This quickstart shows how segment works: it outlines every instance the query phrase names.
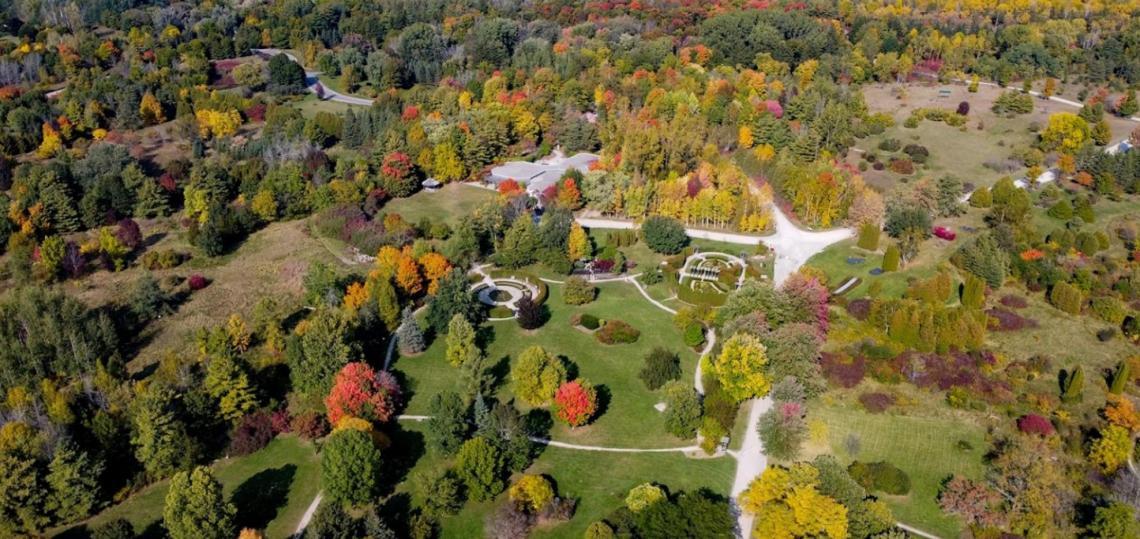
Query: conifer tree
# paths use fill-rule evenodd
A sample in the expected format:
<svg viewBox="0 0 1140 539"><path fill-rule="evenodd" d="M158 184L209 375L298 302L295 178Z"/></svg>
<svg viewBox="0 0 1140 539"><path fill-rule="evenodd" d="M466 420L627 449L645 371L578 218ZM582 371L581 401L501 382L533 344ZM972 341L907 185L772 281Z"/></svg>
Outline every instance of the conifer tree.
<svg viewBox="0 0 1140 539"><path fill-rule="evenodd" d="M1132 377L1130 363L1127 361L1121 361L1118 366L1113 376L1110 388L1110 393L1117 395L1122 394L1127 386L1130 382Z"/></svg>
<svg viewBox="0 0 1140 539"><path fill-rule="evenodd" d="M147 218L165 216L170 213L170 208L169 201L166 195L156 182L149 179L142 181L136 194L136 201L133 213L134 217L143 217Z"/></svg>
<svg viewBox="0 0 1140 539"><path fill-rule="evenodd" d="M1082 397L1084 378L1082 366L1078 366L1065 376L1062 383L1063 387L1061 398L1064 403L1074 403L1082 401Z"/></svg>
<svg viewBox="0 0 1140 539"><path fill-rule="evenodd" d="M404 308L401 324L396 333L397 342L402 355L411 355L421 353L425 348L425 343L423 334L410 306Z"/></svg>

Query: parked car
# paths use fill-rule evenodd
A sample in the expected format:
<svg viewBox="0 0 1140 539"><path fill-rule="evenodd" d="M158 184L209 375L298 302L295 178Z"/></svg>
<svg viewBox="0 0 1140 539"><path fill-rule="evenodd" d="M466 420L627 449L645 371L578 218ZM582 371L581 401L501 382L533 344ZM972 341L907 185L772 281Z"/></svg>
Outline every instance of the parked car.
<svg viewBox="0 0 1140 539"><path fill-rule="evenodd" d="M956 240L956 233L948 228L941 226L937 226L933 228L933 234L937 237L944 240L951 241Z"/></svg>

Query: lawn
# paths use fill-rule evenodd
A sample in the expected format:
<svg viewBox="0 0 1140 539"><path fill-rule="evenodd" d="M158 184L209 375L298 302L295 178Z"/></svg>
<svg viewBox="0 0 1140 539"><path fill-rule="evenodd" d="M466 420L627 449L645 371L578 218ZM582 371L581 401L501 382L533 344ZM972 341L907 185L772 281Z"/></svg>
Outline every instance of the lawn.
<svg viewBox="0 0 1140 539"><path fill-rule="evenodd" d="M705 488L726 496L735 471L735 461L727 457L711 459L693 459L675 453L631 454L592 452L546 447L526 473L545 475L552 479L560 496L576 499L578 504L574 517L569 522L539 526L531 537L576 539L582 537L586 527L623 505L630 488L648 481L668 486L670 492L689 491ZM505 498L505 493L495 502L468 502L460 513L442 520L442 538L482 537L485 520ZM429 452L418 460L409 475L447 465L446 460ZM404 424L404 428L413 431L423 431L421 424ZM398 491L405 489L407 485L401 485Z"/></svg>
<svg viewBox="0 0 1140 539"><path fill-rule="evenodd" d="M435 192L421 191L409 197L392 200L385 205L382 211L398 213L408 222L417 223L423 219L443 220L453 227L460 225L474 209L497 196L497 192L468 185L458 184L450 184Z"/></svg>
<svg viewBox="0 0 1140 539"><path fill-rule="evenodd" d="M666 433L662 414L653 407L663 399L661 393L648 390L638 376L645 355L655 347L663 347L680 354L682 362L682 381L691 382L698 355L684 346L680 333L673 328L670 315L647 302L631 284L619 282L599 284L599 296L595 302L577 307L563 305L560 285L550 285L550 296L546 303L552 315L543 327L531 332L521 330L515 321L486 323L489 344L485 346L490 371L496 379L496 391L503 400L512 398L509 377L509 367L523 349L533 345L543 346L550 354L567 357L579 374L599 387L601 412L591 425L573 430L559 424L554 426L550 434L554 439L578 444L649 448L685 446L689 444ZM432 395L458 388L458 371L445 362L445 340L439 337L421 356L397 359L393 369L405 378L412 395L405 414L427 414ZM598 343L592 335L570 326L569 319L575 313L590 313L603 319L622 319L642 332L637 343L609 346Z"/></svg>
<svg viewBox="0 0 1140 539"><path fill-rule="evenodd" d="M353 105L331 100L323 100L312 93L306 92L305 96L298 100L291 101L290 105L299 110L305 118L311 118L322 112L327 112L338 115L344 115Z"/></svg>
<svg viewBox="0 0 1140 539"><path fill-rule="evenodd" d="M829 452L846 464L855 459L866 462L888 461L904 471L910 476L912 491L906 496L883 496L896 518L902 522L946 538L959 536L961 525L956 518L947 516L938 508L936 497L942 481L954 473L980 480L984 470L982 458L987 448L983 429L965 421L946 418L928 418L886 414L873 415L850 406L817 402L809 412L809 417L822 419L827 424ZM859 449L853 454L849 451L847 439L852 435L859 439ZM956 447L960 440L966 441L972 449L963 450Z"/></svg>
<svg viewBox="0 0 1140 539"><path fill-rule="evenodd" d="M225 492L238 509L237 522L240 527L263 528L270 539L287 538L294 532L302 516L320 488L319 459L312 444L292 436L283 436L276 439L265 448L248 456L222 460L212 466L215 476L224 486ZM94 527L117 518L124 518L131 522L137 532L148 535L160 525L169 481L165 480L148 487L119 504L107 509L86 522L87 526Z"/></svg>

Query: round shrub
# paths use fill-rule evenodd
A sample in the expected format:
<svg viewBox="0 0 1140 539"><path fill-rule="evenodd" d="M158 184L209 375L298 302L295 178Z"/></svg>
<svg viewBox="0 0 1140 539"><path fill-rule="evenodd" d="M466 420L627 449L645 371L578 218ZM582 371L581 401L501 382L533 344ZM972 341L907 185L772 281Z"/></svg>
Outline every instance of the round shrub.
<svg viewBox="0 0 1140 539"><path fill-rule="evenodd" d="M585 279L581 277L574 276L567 279L564 286L562 295L564 303L568 305L583 305L591 302L596 298L597 289Z"/></svg>
<svg viewBox="0 0 1140 539"><path fill-rule="evenodd" d="M579 325L584 328L592 331L598 329L600 326L600 320L592 314L585 313L580 315L579 320L577 325Z"/></svg>
<svg viewBox="0 0 1140 539"><path fill-rule="evenodd" d="M658 216L650 216L643 224L641 228L641 234L648 247L655 252L663 254L676 254L689 243L683 224L679 221L670 217Z"/></svg>
<svg viewBox="0 0 1140 539"><path fill-rule="evenodd" d="M901 142L899 140L892 138L887 138L878 143L878 148L883 151L892 152L899 150L901 146Z"/></svg>
<svg viewBox="0 0 1140 539"><path fill-rule="evenodd" d="M1101 319L1113 325L1120 325L1124 320L1128 313L1127 306L1120 300L1115 297L1109 296L1101 296L1092 299L1091 306L1094 313Z"/></svg>
<svg viewBox="0 0 1140 539"><path fill-rule="evenodd" d="M269 413L261 411L245 415L231 433L230 453L234 455L248 455L265 447L274 437L273 419Z"/></svg>
<svg viewBox="0 0 1140 539"><path fill-rule="evenodd" d="M608 320L602 328L594 334L596 339L604 344L614 345L615 344L628 344L636 342L640 336L640 331L623 321L619 320Z"/></svg>
<svg viewBox="0 0 1140 539"><path fill-rule="evenodd" d="M929 157L929 150L924 146L916 144L908 144L902 151L909 156L914 163L925 163Z"/></svg>
<svg viewBox="0 0 1140 539"><path fill-rule="evenodd" d="M895 404L896 400L894 396L884 393L865 393L859 396L859 401L867 412L878 414L885 411Z"/></svg>
<svg viewBox="0 0 1140 539"><path fill-rule="evenodd" d="M903 158L891 158L889 165L890 170L896 173L906 175L912 174L914 170L913 162L909 159Z"/></svg>
<svg viewBox="0 0 1140 539"><path fill-rule="evenodd" d="M208 280L203 276L199 274L193 274L187 280L190 290L195 291L201 290L205 288L208 284Z"/></svg>
<svg viewBox="0 0 1140 539"><path fill-rule="evenodd" d="M885 169L885 165L881 162L874 162L872 166L873 169L877 171L881 171Z"/></svg>
<svg viewBox="0 0 1140 539"><path fill-rule="evenodd" d="M911 487L908 475L900 469L890 463L882 461L878 462L866 463L855 461L848 468L849 475L858 483L869 491L877 491L892 495L904 495L910 492Z"/></svg>
<svg viewBox="0 0 1140 539"><path fill-rule="evenodd" d="M301 414L294 416L291 426L291 431L295 433L302 438L308 440L318 439L328 434L329 430L329 425L324 414L313 412L306 412Z"/></svg>
<svg viewBox="0 0 1140 539"><path fill-rule="evenodd" d="M1072 314L1079 314L1084 303L1084 299L1080 290L1076 287L1068 283L1062 282L1056 284L1050 292L1049 301L1057 308L1065 312Z"/></svg>
<svg viewBox="0 0 1140 539"><path fill-rule="evenodd" d="M1042 436L1048 436L1054 434L1054 428L1050 421L1046 418L1036 414L1027 414L1017 418L1017 427L1022 433L1031 434Z"/></svg>
<svg viewBox="0 0 1140 539"><path fill-rule="evenodd" d="M687 346L694 348L701 346L705 343L704 327L698 323L691 323L684 329L684 341Z"/></svg>
<svg viewBox="0 0 1140 539"><path fill-rule="evenodd" d="M1100 342L1107 342L1111 340L1115 337L1116 333L1116 328L1103 328L1105 329L1098 330L1096 334L1097 338Z"/></svg>

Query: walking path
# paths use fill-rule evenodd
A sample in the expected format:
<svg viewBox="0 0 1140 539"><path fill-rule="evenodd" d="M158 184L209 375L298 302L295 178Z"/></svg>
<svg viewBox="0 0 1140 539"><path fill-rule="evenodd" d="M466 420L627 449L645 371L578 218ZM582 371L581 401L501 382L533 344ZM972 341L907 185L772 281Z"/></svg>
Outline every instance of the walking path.
<svg viewBox="0 0 1140 539"><path fill-rule="evenodd" d="M318 493L307 508L300 521L293 535L295 537L300 537L310 522L318 508L322 499L322 493L318 491Z"/></svg>
<svg viewBox="0 0 1140 539"><path fill-rule="evenodd" d="M374 103L372 99L349 95L338 92L322 84L319 79L320 71L305 70L305 81L306 89L315 94L321 99L359 106L370 106ZM284 54L291 60L303 66L294 54L275 48L263 48L261 49L251 49L252 53L266 58L270 58L279 54Z"/></svg>

